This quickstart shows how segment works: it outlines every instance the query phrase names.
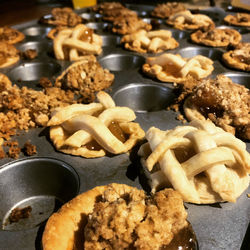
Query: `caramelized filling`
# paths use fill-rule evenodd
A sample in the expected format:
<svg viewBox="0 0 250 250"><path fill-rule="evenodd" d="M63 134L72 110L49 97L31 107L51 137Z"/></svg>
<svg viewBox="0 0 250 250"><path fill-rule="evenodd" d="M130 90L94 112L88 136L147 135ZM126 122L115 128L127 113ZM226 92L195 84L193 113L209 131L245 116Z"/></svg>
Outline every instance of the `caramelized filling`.
<svg viewBox="0 0 250 250"><path fill-rule="evenodd" d="M243 55L239 55L237 56L233 56L234 58L235 59L242 63L249 64L250 64L250 58L249 57L241 56Z"/></svg>
<svg viewBox="0 0 250 250"><path fill-rule="evenodd" d="M111 122L111 123L108 128L116 138L120 140L120 141L124 143L127 139L127 137L125 133L123 132L121 128L117 122ZM100 150L103 148L95 141L93 140L91 141L85 145L87 149L92 150Z"/></svg>
<svg viewBox="0 0 250 250"><path fill-rule="evenodd" d="M189 225L178 232L178 234L176 234L170 244L166 246L162 246L162 250L174 250L178 249L185 250L196 250L197 248L197 240L194 232L190 224Z"/></svg>
<svg viewBox="0 0 250 250"><path fill-rule="evenodd" d="M7 60L7 57L5 53L4 52L0 52L0 65L4 64Z"/></svg>
<svg viewBox="0 0 250 250"><path fill-rule="evenodd" d="M83 33L80 37L80 40L90 42L94 41L92 40L93 30L91 29L85 29Z"/></svg>
<svg viewBox="0 0 250 250"><path fill-rule="evenodd" d="M179 68L178 68L174 65L169 63L169 64L164 65L164 71L169 75L171 75L175 77L180 77L179 70L180 72Z"/></svg>

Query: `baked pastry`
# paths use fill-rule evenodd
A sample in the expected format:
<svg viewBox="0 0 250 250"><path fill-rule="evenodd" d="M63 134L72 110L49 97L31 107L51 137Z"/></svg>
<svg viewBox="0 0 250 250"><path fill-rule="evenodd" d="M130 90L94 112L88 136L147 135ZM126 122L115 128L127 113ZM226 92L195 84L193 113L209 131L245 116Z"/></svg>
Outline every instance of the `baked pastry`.
<svg viewBox="0 0 250 250"><path fill-rule="evenodd" d="M55 7L57 8L53 8L51 12L51 17L47 18L46 17L42 17L39 21L41 23L53 25L58 26L74 27L78 24L82 23L82 19L78 14L74 12L72 8L68 7L62 7L64 8Z"/></svg>
<svg viewBox="0 0 250 250"><path fill-rule="evenodd" d="M239 26L250 27L250 14L246 13L237 13L234 15L227 15L224 17L224 21L228 24L236 26Z"/></svg>
<svg viewBox="0 0 250 250"><path fill-rule="evenodd" d="M135 113L130 109L126 107L116 107L111 97L106 93L101 91L96 95L100 103L80 104L75 104L61 108L55 111L48 123L47 126L50 126L50 137L56 149L67 154L77 155L88 158L102 157L108 154L119 154L128 152L137 142L143 138L145 134L138 123L133 122L136 118Z"/></svg>
<svg viewBox="0 0 250 250"><path fill-rule="evenodd" d="M64 250L83 249L87 250L92 249L143 249L147 250L154 249L165 249L166 246L173 243L175 238L185 230L190 231L188 228L187 215L181 197L178 192L171 189L166 189L159 192L152 196L147 196L144 191L124 184L119 184L114 183L104 186L98 186L90 190L79 195L69 202L62 206L60 210L49 218L44 231L42 239L43 250ZM188 239L184 232L180 239L181 243L185 242L185 249L194 249L195 245L194 242L195 234L191 233L192 237ZM174 245L174 249L179 248Z"/></svg>
<svg viewBox="0 0 250 250"><path fill-rule="evenodd" d="M68 60L73 61L80 60L84 57L81 56L92 54L99 55L102 51L102 38L98 35L93 32L93 30L87 27L83 24L79 24L70 30L69 28L60 30L55 38L54 37L53 44L54 52L56 59L61 60Z"/></svg>
<svg viewBox="0 0 250 250"><path fill-rule="evenodd" d="M211 74L214 68L212 60L204 56L198 55L188 59L187 58L183 58L178 54L163 53L159 56L153 57L148 57L145 64L143 65L142 69L145 74L149 76L157 79L163 82L172 82L179 83L186 80L190 75L196 79L201 79L206 77Z"/></svg>
<svg viewBox="0 0 250 250"><path fill-rule="evenodd" d="M120 43L124 44L124 48L141 53L157 53L166 50L174 49L179 46L179 44L172 36L172 35L171 31L166 30L162 30L148 31L148 32L143 29L140 30L130 34L124 35L121 39Z"/></svg>
<svg viewBox="0 0 250 250"><path fill-rule="evenodd" d="M167 18L172 15L176 13L181 11L185 11L186 10L186 6L182 3L178 2L168 2L161 4L157 4L157 5L151 13L152 16L160 18Z"/></svg>
<svg viewBox="0 0 250 250"><path fill-rule="evenodd" d="M82 57L82 60L75 62L63 71L61 75L57 77L55 82L55 86L66 90L70 89L76 94L81 95L81 102L85 103L89 103L94 101L96 92L107 88L111 86L114 80L114 75L110 73L108 69L103 69L96 59L96 57L92 55Z"/></svg>
<svg viewBox="0 0 250 250"><path fill-rule="evenodd" d="M216 126L210 120L193 120L188 126L178 126L172 130L163 131L152 126L146 133L147 142L140 147L138 153L141 157L142 166L144 166L145 171L150 179L150 184L153 192L160 187L171 187L180 192L184 201L199 204L207 204L226 201L232 202L236 202L236 200L249 185L250 161L250 156L246 149L246 144L229 133Z"/></svg>
<svg viewBox="0 0 250 250"><path fill-rule="evenodd" d="M137 13L136 12L131 10L124 7L122 8L118 8L110 9L103 11L103 15L102 19L106 21L113 22L118 18L121 18L128 19L132 17L137 17Z"/></svg>
<svg viewBox="0 0 250 250"><path fill-rule="evenodd" d="M241 41L242 37L240 33L236 30L228 28L219 29L221 28L215 28L210 30L206 31L199 30L191 34L191 40L195 43L213 47L223 47L231 45L234 46L238 44Z"/></svg>
<svg viewBox="0 0 250 250"><path fill-rule="evenodd" d="M223 61L228 67L245 71L250 71L250 43L240 43L232 50L230 50L224 53L223 52L222 59Z"/></svg>
<svg viewBox="0 0 250 250"><path fill-rule="evenodd" d="M177 29L184 30L189 29L193 30L200 29L207 29L215 26L215 25L211 18L210 19L207 15L201 14L193 14L188 10L184 11L182 11L174 14L169 17L166 22L170 25Z"/></svg>
<svg viewBox="0 0 250 250"><path fill-rule="evenodd" d="M226 131L236 135L241 138L250 140L250 91L245 86L233 83L231 79L223 75L218 75L216 79L211 79L203 80L197 87L193 89L192 94L185 100L184 105L184 110L186 117L190 120L196 119L205 120L208 118L212 121L218 126L222 127Z"/></svg>
<svg viewBox="0 0 250 250"><path fill-rule="evenodd" d="M0 68L5 68L13 65L19 61L20 59L19 52L15 47L14 45L6 43L7 42L0 42Z"/></svg>
<svg viewBox="0 0 250 250"><path fill-rule="evenodd" d="M0 42L4 42L10 44L14 44L22 41L23 39L24 41L25 36L24 34L16 29L6 26L2 27L0 27Z"/></svg>
<svg viewBox="0 0 250 250"><path fill-rule="evenodd" d="M93 6L92 9L95 12L99 12L97 13L103 14L105 11L110 10L119 9L126 8L119 2L104 2Z"/></svg>
<svg viewBox="0 0 250 250"><path fill-rule="evenodd" d="M152 28L151 24L147 24L149 23L143 21L143 19L139 18L136 16L132 16L127 18L120 17L116 18L113 22L112 32L117 33L123 35L132 33L137 31L141 29L143 29L147 31L151 30Z"/></svg>

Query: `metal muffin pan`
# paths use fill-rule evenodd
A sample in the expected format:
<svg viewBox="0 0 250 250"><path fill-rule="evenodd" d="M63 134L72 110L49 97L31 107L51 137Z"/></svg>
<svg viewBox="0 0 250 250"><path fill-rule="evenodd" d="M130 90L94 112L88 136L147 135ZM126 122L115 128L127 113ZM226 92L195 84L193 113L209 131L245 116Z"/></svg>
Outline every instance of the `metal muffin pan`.
<svg viewBox="0 0 250 250"><path fill-rule="evenodd" d="M115 77L114 83L108 90L118 105L127 105L134 109L137 116L136 120L145 131L154 126L164 130L174 128L182 123L176 119L177 113L166 110L166 106L174 99L173 83L164 83L146 76L141 72L141 67L147 56L156 56L152 54L141 54L125 50L119 43L121 36L110 32L110 23L103 29L107 22L103 22L100 15L87 8L75 11L81 15L90 26L96 23L95 31L104 38L103 52L97 58L102 66L111 70ZM0 173L1 177L12 168L15 175L22 175L27 189L34 185L34 190L39 188L35 181L29 181L29 174L21 170L26 164L22 165L22 161L36 164L45 158L63 161L66 165L70 165L74 170L70 172L71 180L75 187L71 193L72 197L76 195L79 176L79 193L83 192L96 186L115 182L122 183L141 188L147 189L147 184L145 184L139 168L132 155L124 154L111 157L105 157L94 159L88 159L64 154L56 151L49 139L48 128L38 128L27 131L21 131L19 136L14 136L13 140L18 139L20 146L28 140L37 146L37 157L28 158L21 154L19 162L8 158L0 160ZM203 250L232 249L240 249L248 227L250 210L247 195L250 191L249 187L239 198L236 203L222 203L210 205L197 205L185 203L188 213L188 219L191 223L198 239L199 249ZM0 70L11 78L17 85L32 87L36 89L40 89L37 84L40 77L47 76L53 81L71 62L65 61L59 61L54 58L50 39L45 38L52 26L38 24L38 19L33 21L14 26L16 28L24 32L26 36L25 40L16 46L22 50L37 47L39 56L33 60L21 60L15 66ZM207 56L214 60L214 71L210 77L214 77L218 74L224 74L232 78L236 82L249 87L249 74L228 68L220 60L221 55L227 48L212 48L204 46L198 46L190 42L189 36L192 31L181 31L166 25L164 20L160 20L160 28L170 29L180 45L177 49L166 51L170 53L179 53L183 56L188 57L199 54ZM15 231L0 231L0 248L5 250L20 249L41 249L41 238L45 222L32 224L27 221L28 227ZM11 200L12 195L8 195L20 181L13 180L13 176L2 178L0 182L4 181L4 188L0 191L3 202L1 213L1 220L7 217L8 213L19 201L15 199ZM126 6L149 20L153 20L150 14L154 7L149 5L136 5L130 4ZM204 11L214 18L217 26L224 25L223 19L226 14L221 8L210 8ZM71 197L59 196L55 193L51 195L58 198L62 203L67 201ZM249 39L250 34L244 30L244 39ZM25 201L25 191L19 199ZM63 188L72 189L64 182ZM52 208L50 201L44 207ZM250 143L247 143L247 149L250 150ZM40 43L50 44L44 47ZM5 163L12 163L13 168ZM39 163L42 169L45 166ZM58 174L53 173L49 176L53 176ZM49 216L50 210L45 216Z"/></svg>

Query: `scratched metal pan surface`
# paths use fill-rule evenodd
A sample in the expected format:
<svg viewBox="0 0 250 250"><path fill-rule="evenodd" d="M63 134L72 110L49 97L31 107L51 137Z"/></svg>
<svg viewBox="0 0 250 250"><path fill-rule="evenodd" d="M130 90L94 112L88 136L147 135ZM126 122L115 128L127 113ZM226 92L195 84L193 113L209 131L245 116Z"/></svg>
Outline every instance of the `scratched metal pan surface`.
<svg viewBox="0 0 250 250"><path fill-rule="evenodd" d="M0 213L0 249L8 250L17 249L41 249L41 237L47 217L65 202L80 193L99 185L115 182L122 183L141 188L146 188L143 176L132 158L125 154L94 159L88 159L64 154L56 151L50 141L48 134L48 128L36 128L25 132L21 131L17 138L21 146L28 140L37 146L37 156L28 158L21 154L19 160L15 161L9 158L1 159L0 164L0 192L1 196ZM76 12L87 20L87 25L103 37L103 53L98 56L98 60L103 67L107 68L116 76L110 92L117 105L131 107L137 114L137 120L146 132L151 126L166 130L182 124L176 119L177 115L174 111L167 111L166 107L172 102L175 97L172 83L163 83L145 76L141 71L141 67L148 55L127 51L119 44L121 36L110 33L110 23L102 21L101 15L92 12L88 9L81 9ZM249 245L249 233L247 234L250 212L249 199L246 194L250 192L250 187L238 198L237 203L223 203L211 205L203 205L185 204L188 212L188 218L194 229L201 250L236 249ZM13 26L23 32L26 36L24 41L16 45L19 50L36 49L39 56L33 60L22 60L12 67L0 70L19 86L26 86L39 90L38 81L43 75L53 80L71 63L67 61L57 61L53 56L52 41L45 36L52 27L39 24L37 19L33 21ZM149 12L155 7L143 5L127 5L147 22L157 23L159 28L170 29L180 44L178 48L169 52L178 53L185 57L191 57L199 54L207 56L214 60L214 70L212 78L219 74L224 74L230 77L236 82L244 85L249 88L250 80L249 74L227 68L221 61L221 56L225 49L198 46L190 42L190 32L177 30L167 26L163 20L152 18ZM8 217L11 210L21 206L32 206L32 215L18 223L9 224ZM227 12L219 8L209 8L200 12L210 16L215 22L217 26L225 26L223 19ZM235 27L242 35L245 42L250 42L250 34L248 29ZM249 143L247 143L248 152L250 147ZM60 190L63 185L64 189Z"/></svg>

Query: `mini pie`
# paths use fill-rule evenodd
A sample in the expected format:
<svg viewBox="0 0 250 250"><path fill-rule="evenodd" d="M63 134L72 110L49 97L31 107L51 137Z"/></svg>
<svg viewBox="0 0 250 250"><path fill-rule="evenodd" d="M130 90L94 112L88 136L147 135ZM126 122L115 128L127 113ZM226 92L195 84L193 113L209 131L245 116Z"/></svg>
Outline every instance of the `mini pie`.
<svg viewBox="0 0 250 250"><path fill-rule="evenodd" d="M190 120L198 119L205 120L208 118L218 126L242 139L250 140L250 91L245 86L233 83L231 79L223 75L218 75L216 79L212 79L202 80L193 90L191 95L184 101L184 110L186 117Z"/></svg>
<svg viewBox="0 0 250 250"><path fill-rule="evenodd" d="M49 18L43 17L38 21L41 23L53 25L58 26L74 27L78 24L82 23L82 19L78 14L74 12L72 8L66 7L62 8L53 8L51 12L52 16Z"/></svg>
<svg viewBox="0 0 250 250"><path fill-rule="evenodd" d="M138 123L133 122L136 118L135 113L130 109L126 107L116 107L111 97L106 93L101 91L96 95L100 103L80 104L75 104L61 108L55 111L48 123L47 126L50 126L50 137L56 149L67 154L77 155L88 158L93 158L105 156L107 153L112 154L119 154L128 152L137 142L143 138L145 134Z"/></svg>
<svg viewBox="0 0 250 250"><path fill-rule="evenodd" d="M126 8L119 2L104 2L99 4L98 4L92 7L92 10L101 14L103 14L105 11L110 10L119 9Z"/></svg>
<svg viewBox="0 0 250 250"><path fill-rule="evenodd" d="M149 24L143 21L143 19L136 17L138 16L133 16L126 18L126 19L121 16L121 17L116 18L113 23L113 25L112 32L117 33L123 35L132 33L137 31L141 29L143 29L147 31L151 30L152 28L151 24Z"/></svg>
<svg viewBox="0 0 250 250"><path fill-rule="evenodd" d="M176 235L189 228L189 224L187 220L187 215L180 194L172 189L165 189L151 196L147 196L142 190L123 184L112 183L105 186L98 186L90 190L79 195L75 198L61 207L61 209L50 217L47 223L43 234L42 241L43 250L64 250L83 249L87 250L98 249L142 249L146 250L157 249L163 249L174 241ZM184 242L185 249L195 249L192 243L185 242L187 236L183 235L178 246ZM176 247L170 249L177 249L177 245Z"/></svg>
<svg viewBox="0 0 250 250"><path fill-rule="evenodd" d="M56 59L61 60L68 60L72 61L81 60L84 55L94 54L97 55L102 52L102 38L98 35L94 34L93 30L88 28L83 24L78 24L77 26L71 29L69 28L60 30L57 35L53 41L53 46Z"/></svg>
<svg viewBox="0 0 250 250"><path fill-rule="evenodd" d="M0 68L5 68L11 66L16 63L20 60L19 52L15 47L14 45L6 43L7 42L0 42Z"/></svg>
<svg viewBox="0 0 250 250"><path fill-rule="evenodd" d="M191 34L191 40L195 43L213 47L219 47L232 45L234 46L238 44L241 40L242 39L241 34L237 31L233 29L227 28L223 29L215 28L214 29L206 31L199 30Z"/></svg>
<svg viewBox="0 0 250 250"><path fill-rule="evenodd" d="M142 68L144 73L151 77L154 77L163 82L174 82L179 83L185 81L190 75L196 79L201 79L206 77L211 74L214 68L212 60L204 56L198 55L188 59L187 58L183 58L178 54L174 54L166 53L156 57L148 57L145 63Z"/></svg>
<svg viewBox="0 0 250 250"><path fill-rule="evenodd" d="M185 5L183 3L175 2L166 2L168 3L158 4L157 5L151 13L152 16L160 18L167 18L172 15L176 13L181 11L185 11L186 9Z"/></svg>
<svg viewBox="0 0 250 250"><path fill-rule="evenodd" d="M203 14L193 14L188 10L184 11L182 11L174 14L169 17L166 22L170 25L177 29L183 30L190 29L194 29L192 30L204 28L202 29L204 29L215 26L214 22L207 16Z"/></svg>
<svg viewBox="0 0 250 250"><path fill-rule="evenodd" d="M245 71L250 71L250 43L240 43L234 48L236 49L225 52L222 56L223 62L224 60L225 64L231 68L237 69Z"/></svg>
<svg viewBox="0 0 250 250"><path fill-rule="evenodd" d="M166 30L162 30L148 31L142 29L136 32L123 36L120 42L124 44L125 48L134 51L141 53L156 53L161 52L165 50L174 49L179 46L179 44L172 36L172 35L171 31Z"/></svg>
<svg viewBox="0 0 250 250"><path fill-rule="evenodd" d="M118 8L110 9L103 11L103 15L102 19L106 21L114 22L117 18L121 18L128 19L132 17L137 17L137 13L131 10L124 7L122 8Z"/></svg>
<svg viewBox="0 0 250 250"><path fill-rule="evenodd" d="M142 166L150 179L150 183L153 193L158 188L171 186L176 190L180 192L184 201L199 204L208 204L225 201L236 202L236 200L249 185L250 161L250 156L246 149L246 144L229 133L216 126L210 120L193 120L188 126L178 126L174 129L163 131L152 126L146 133L147 142L140 147L138 153L141 157Z"/></svg>
<svg viewBox="0 0 250 250"><path fill-rule="evenodd" d="M23 33L13 28L6 26L2 27L0 27L0 42L5 42L9 44L14 44L22 41L23 39L24 41L25 35Z"/></svg>
<svg viewBox="0 0 250 250"><path fill-rule="evenodd" d="M250 27L250 14L246 13L237 13L234 15L229 15L225 16L224 21L229 24L231 25L238 26Z"/></svg>
<svg viewBox="0 0 250 250"><path fill-rule="evenodd" d="M114 80L114 75L110 73L108 69L103 69L96 59L96 57L92 55L88 55L90 56L85 56L82 60L75 62L69 66L66 70L64 70L60 76L58 76L55 82L55 86L64 89L69 89L73 91L78 94L80 94L82 99L81 102L85 103L89 103L94 101L96 92L110 87Z"/></svg>

